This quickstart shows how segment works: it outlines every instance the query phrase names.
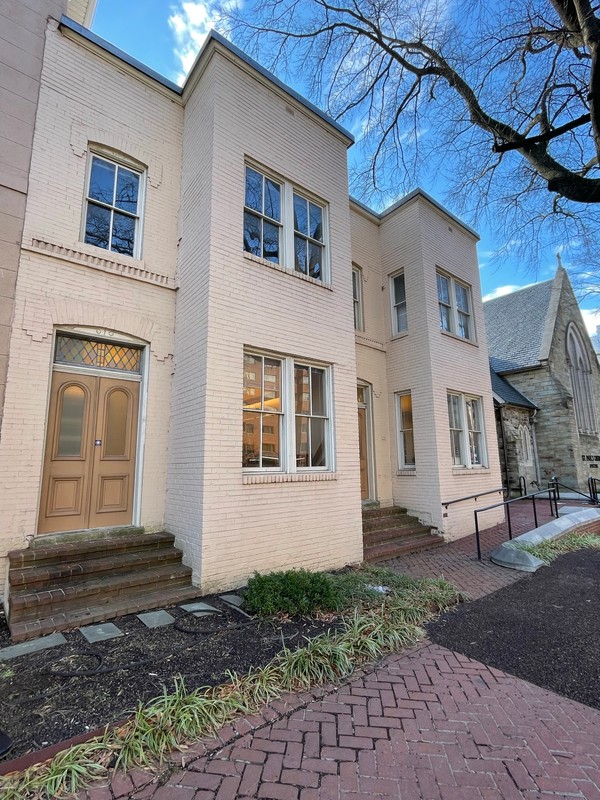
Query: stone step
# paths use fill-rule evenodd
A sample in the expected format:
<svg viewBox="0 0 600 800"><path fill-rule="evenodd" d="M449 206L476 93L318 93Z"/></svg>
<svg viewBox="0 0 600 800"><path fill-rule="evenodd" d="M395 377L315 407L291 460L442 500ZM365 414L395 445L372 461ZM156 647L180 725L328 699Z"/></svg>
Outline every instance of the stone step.
<svg viewBox="0 0 600 800"><path fill-rule="evenodd" d="M407 508L396 506L389 507L368 509L363 509L362 514L363 520L376 518L383 516L390 516L406 514Z"/></svg>
<svg viewBox="0 0 600 800"><path fill-rule="evenodd" d="M383 528L396 528L401 529L405 527L409 527L415 524L420 524L418 519L405 513L394 515L382 516L370 519L363 519L362 527L364 533L366 533Z"/></svg>
<svg viewBox="0 0 600 800"><path fill-rule="evenodd" d="M412 524L408 524L402 527L382 528L367 532L363 534L363 539L365 546L368 546L388 541L400 541L409 538L421 537L430 535L432 531L430 527L422 525L414 520L412 520Z"/></svg>
<svg viewBox="0 0 600 800"><path fill-rule="evenodd" d="M98 558L86 558L79 560L78 555L72 551L69 554L72 560L61 563L50 563L9 569L9 582L12 592L29 587L35 590L57 588L64 582L72 582L87 579L94 575L109 575L136 570L145 570L163 565L180 562L181 552L172 546L163 546L152 546L144 550L118 552ZM168 540L172 543L173 537Z"/></svg>
<svg viewBox="0 0 600 800"><path fill-rule="evenodd" d="M87 539L78 534L67 534L44 536L34 539L29 548L8 552L9 566L17 568L36 567L40 565L94 559L100 554L104 555L108 552L115 554L172 546L174 542L174 536L168 532L145 533L143 528L128 527L123 529L101 532L91 532Z"/></svg>
<svg viewBox="0 0 600 800"><path fill-rule="evenodd" d="M42 589L38 592L29 588L11 593L10 610L12 624L28 620L55 616L59 613L85 608L91 606L100 606L148 593L148 586L157 591L167 588L190 586L192 569L180 563L174 563L149 569L121 573L100 578L92 577L87 580L61 584L59 588Z"/></svg>
<svg viewBox="0 0 600 800"><path fill-rule="evenodd" d="M433 548L438 547L444 544L444 540L442 536L434 534L429 534L428 536L408 537L381 543L371 546L365 547L364 552L364 561L371 563L376 563L400 557L412 553Z"/></svg>
<svg viewBox="0 0 600 800"><path fill-rule="evenodd" d="M167 608L198 597L199 590L191 585L187 587L165 588L159 591L150 591L136 597L123 598L114 602L69 611L30 621L17 622L10 625L12 639L15 643L31 639L54 632L66 630L101 622L121 616L159 608Z"/></svg>

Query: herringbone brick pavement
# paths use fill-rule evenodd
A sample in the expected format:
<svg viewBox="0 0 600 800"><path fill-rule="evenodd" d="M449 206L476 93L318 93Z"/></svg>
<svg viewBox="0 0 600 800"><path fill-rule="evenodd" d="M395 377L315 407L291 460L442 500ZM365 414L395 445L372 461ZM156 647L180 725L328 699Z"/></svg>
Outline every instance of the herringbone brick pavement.
<svg viewBox="0 0 600 800"><path fill-rule="evenodd" d="M426 643L406 654L387 658L384 663L337 689L331 687L320 697L291 698L291 706L280 703L221 732L221 739L185 756L185 767L175 769L161 786L140 772L117 776L110 787L98 787L81 796L89 800L111 800L126 797L141 800L227 800L255 798L278 800L355 800L373 798L408 800L535 800L542 798L573 798L600 800L600 713L433 644Z"/></svg>

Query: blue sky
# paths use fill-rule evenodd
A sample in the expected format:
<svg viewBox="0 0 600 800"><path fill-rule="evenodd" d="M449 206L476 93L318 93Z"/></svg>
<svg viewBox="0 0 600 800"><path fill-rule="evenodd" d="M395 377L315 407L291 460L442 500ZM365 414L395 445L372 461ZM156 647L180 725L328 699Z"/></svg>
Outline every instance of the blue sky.
<svg viewBox="0 0 600 800"><path fill-rule="evenodd" d="M207 32L218 23L219 1L195 2L191 0L99 0L92 28L97 34L170 79L180 82L189 69ZM554 275L557 263L555 253L548 249L540 253L536 275L522 267L511 252L510 243L496 239L493 230L479 224L478 231L481 236L479 256L482 291L485 298L507 293L537 280L546 280ZM433 175L420 180L420 186L453 211L452 205L445 196L445 186ZM584 300L581 305L589 332L595 332L595 326L600 324L600 315L596 316L593 309L597 307L597 300ZM501 247L504 252L501 261L496 260L493 268L488 262Z"/></svg>

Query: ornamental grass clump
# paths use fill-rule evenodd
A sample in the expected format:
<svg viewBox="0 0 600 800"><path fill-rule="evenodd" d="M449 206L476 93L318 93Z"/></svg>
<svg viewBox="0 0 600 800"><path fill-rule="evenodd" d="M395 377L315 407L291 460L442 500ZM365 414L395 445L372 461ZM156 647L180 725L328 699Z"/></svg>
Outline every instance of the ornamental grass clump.
<svg viewBox="0 0 600 800"><path fill-rule="evenodd" d="M549 564L561 555L583 549L600 549L600 536L596 534L588 534L572 533L553 540L545 541L538 544L514 543L513 546L519 549L525 550L534 556Z"/></svg>

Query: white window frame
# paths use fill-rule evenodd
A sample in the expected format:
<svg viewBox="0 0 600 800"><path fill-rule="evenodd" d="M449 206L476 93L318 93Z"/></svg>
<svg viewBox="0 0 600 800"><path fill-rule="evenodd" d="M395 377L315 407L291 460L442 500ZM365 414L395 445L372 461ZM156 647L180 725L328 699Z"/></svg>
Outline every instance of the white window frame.
<svg viewBox="0 0 600 800"><path fill-rule="evenodd" d="M354 317L354 329L359 332L364 331L364 317L363 294L363 276L362 269L356 265L352 265L352 272L353 307Z"/></svg>
<svg viewBox="0 0 600 800"><path fill-rule="evenodd" d="M244 349L244 356L250 355L279 360L282 364L280 443L280 467L241 467L244 474L254 474L275 473L280 474L327 473L335 471L334 427L333 404L333 378L331 365L305 358L290 356L249 347ZM324 398L326 406L326 415L304 414L299 415L325 419L325 466L301 467L296 464L296 415L294 370L295 366L316 368L324 371Z"/></svg>
<svg viewBox="0 0 600 800"><path fill-rule="evenodd" d="M250 169L275 182L281 186L281 219L279 223L280 227L280 247L279 262L274 262L243 249L244 254L259 259L267 264L274 264L285 269L298 276L302 276L319 284L327 285L331 284L331 273L329 235L329 207L328 203L305 189L259 165L247 160L244 164L243 180L244 202L244 210L258 217L264 218L259 212L245 205L246 169ZM299 236L322 247L323 253L320 277L314 277L295 268L295 246L294 237L295 233L294 216L294 194L319 207L322 215L322 243L302 233L298 233ZM268 222L275 222L268 217Z"/></svg>
<svg viewBox="0 0 600 800"><path fill-rule="evenodd" d="M470 284L458 279L441 269L436 268L436 290L438 305L439 326L442 333L452 335L465 341L476 342L476 335L473 309L472 288ZM456 294L457 287L460 287L466 291L468 310L466 311L459 309ZM438 285L438 276L448 282L448 287L449 303L441 299ZM461 315L466 316L468 320L469 336L465 336L460 333L460 321ZM448 310L449 330L442 325L442 316L440 312L442 307Z"/></svg>
<svg viewBox="0 0 600 800"><path fill-rule="evenodd" d="M404 270L400 270L389 275L389 287L390 305L392 329L392 334L395 336L402 335L408 332L408 307L406 289L406 282ZM402 276L404 284L404 301L397 302L395 294L395 279ZM398 319L397 308L403 305L405 306L406 327L400 329L398 325Z"/></svg>
<svg viewBox="0 0 600 800"><path fill-rule="evenodd" d="M451 458L453 461L453 442L452 431L458 432L460 439L460 464L452 463L452 469L480 469L488 467L488 457L485 430L485 421L482 397L448 390L447 395L448 406L450 397L455 397L459 399L458 410L460 428L451 428L450 412L448 408L448 416L451 452ZM470 429L468 426L467 401L475 401L477 405L477 412L479 428ZM480 463L475 463L471 454L471 434L479 434L480 440L481 458Z"/></svg>
<svg viewBox="0 0 600 800"><path fill-rule="evenodd" d="M416 458L414 428L414 407L412 401L412 394L409 389L408 391L395 392L396 420L398 466L399 470L416 470ZM401 406L401 398L407 396L411 398L411 414L412 428L407 429L403 428L403 424ZM406 458L404 442L404 433L408 430L411 432L413 441L413 451L415 454L415 461L412 463L407 463Z"/></svg>
<svg viewBox="0 0 600 800"><path fill-rule="evenodd" d="M566 342L567 355L570 374L574 406L579 433L594 435L598 432L595 397L591 378L592 370L589 357L584 344L583 339L575 323L570 323L567 329Z"/></svg>
<svg viewBox="0 0 600 800"><path fill-rule="evenodd" d="M81 242L104 253L110 253L112 258L133 258L138 260L142 258L142 249L147 171L143 165L136 161L120 154L116 154L109 150L105 150L99 147L89 148L87 160L80 237ZM137 207L137 214L130 214L119 209L115 210L136 218L134 247L132 255L123 254L109 248L104 248L85 241L87 222L88 203L90 203L111 209L111 239L112 237L112 209L116 208L89 197L90 183L94 157L118 167L123 167L139 175Z"/></svg>

